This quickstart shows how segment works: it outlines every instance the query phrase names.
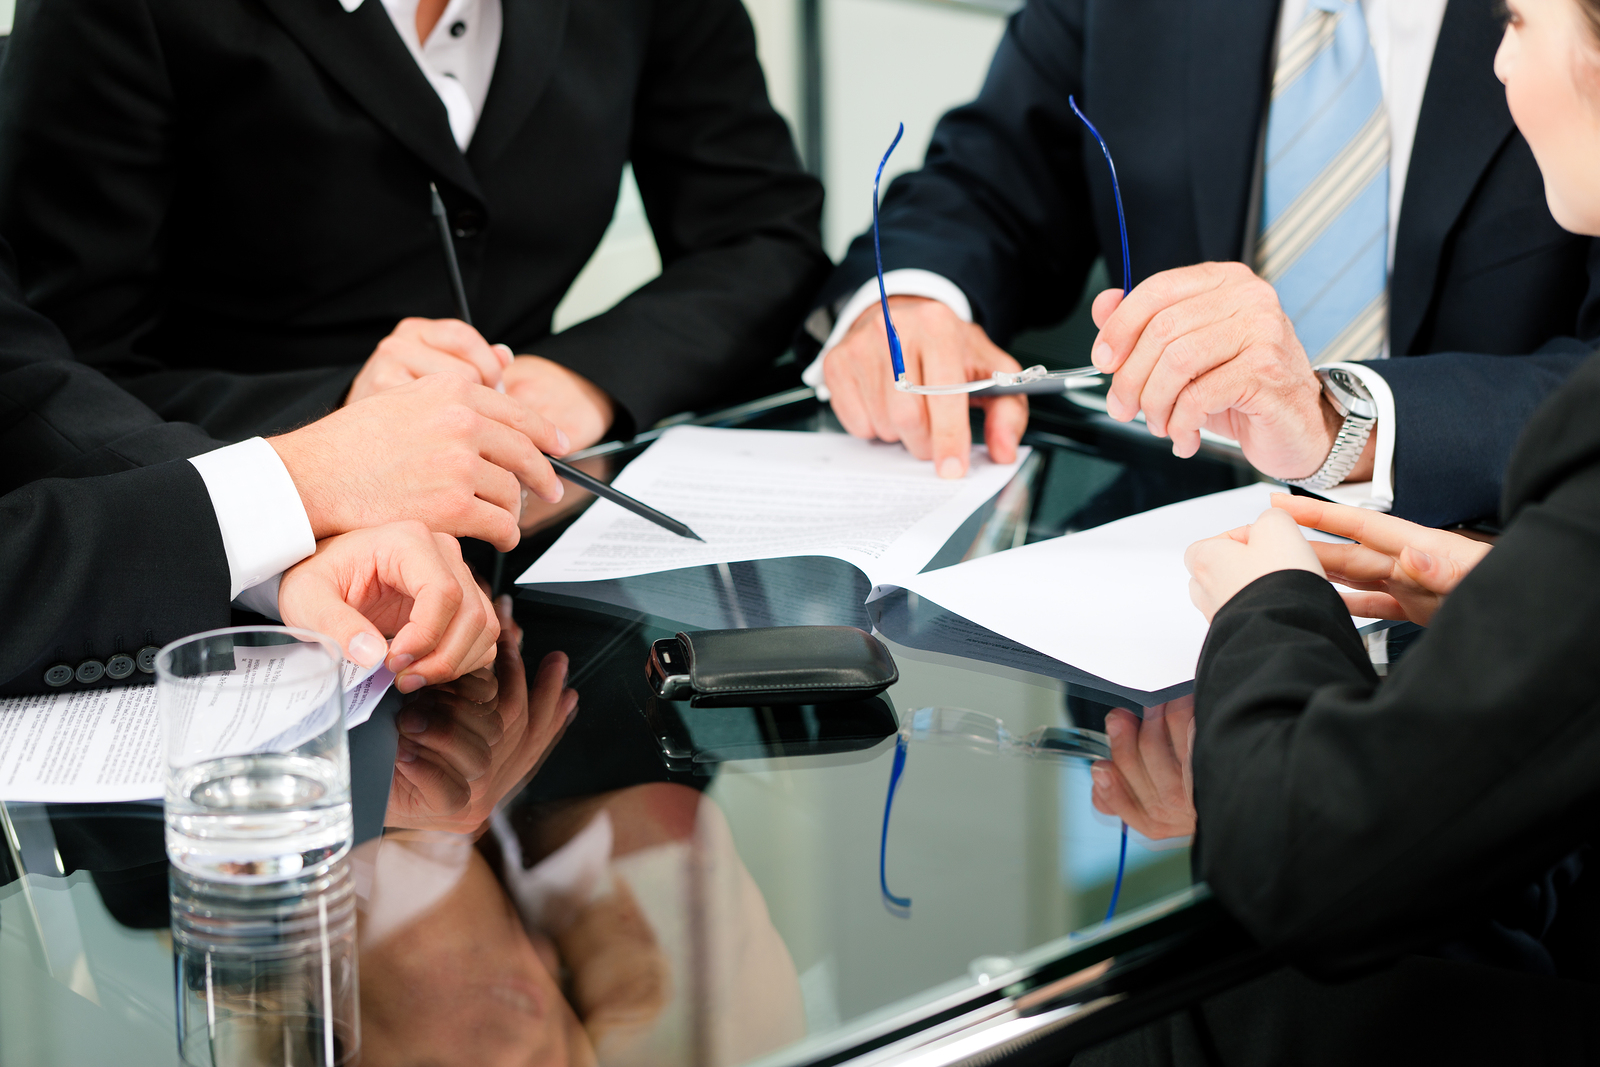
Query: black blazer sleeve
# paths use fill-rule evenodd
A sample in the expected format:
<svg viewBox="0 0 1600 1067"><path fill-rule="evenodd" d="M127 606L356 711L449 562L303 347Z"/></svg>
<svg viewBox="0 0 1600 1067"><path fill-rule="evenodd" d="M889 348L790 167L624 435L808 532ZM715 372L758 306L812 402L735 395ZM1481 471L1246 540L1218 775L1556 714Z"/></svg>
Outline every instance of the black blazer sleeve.
<svg viewBox="0 0 1600 1067"><path fill-rule="evenodd" d="M0 604L4 611L4 640L0 642L0 695L48 691L42 675L53 664L99 659L229 624L229 570L216 520L203 480L188 460L175 460L112 475L35 482L0 498Z"/></svg>
<svg viewBox="0 0 1600 1067"><path fill-rule="evenodd" d="M1511 523L1495 548L1440 609L1429 631L1381 685L1338 597L1327 583L1303 571L1270 574L1243 590L1217 614L1197 671L1195 793L1199 819L1196 866L1229 910L1263 942L1313 966L1336 969L1366 966L1438 937L1494 895L1533 876L1589 838L1600 807L1600 700L1591 665L1600 661L1600 431L1592 415L1600 403L1600 362L1591 359L1536 415L1509 468L1505 514Z"/></svg>
<svg viewBox="0 0 1600 1067"><path fill-rule="evenodd" d="M787 343L831 266L820 242L822 186L800 168L788 127L769 102L749 17L739 0L680 0L655 4L645 69L635 99L630 158L663 266L661 275L606 312L538 343L537 353L579 371L614 397L643 430L665 416L749 397L751 384Z"/></svg>
<svg viewBox="0 0 1600 1067"><path fill-rule="evenodd" d="M54 663L78 664L228 623L230 575L215 515L202 479L186 458L219 446L195 426L167 423L98 372L74 361L55 327L23 305L8 274L8 252L0 241L0 661L0 694L47 690L42 673Z"/></svg>

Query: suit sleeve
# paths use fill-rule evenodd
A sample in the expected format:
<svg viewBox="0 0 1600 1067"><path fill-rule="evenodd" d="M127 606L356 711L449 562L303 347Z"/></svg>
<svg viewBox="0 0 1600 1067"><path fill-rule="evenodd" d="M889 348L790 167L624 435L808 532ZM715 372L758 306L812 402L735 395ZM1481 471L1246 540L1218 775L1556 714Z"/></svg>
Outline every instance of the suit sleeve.
<svg viewBox="0 0 1600 1067"><path fill-rule="evenodd" d="M109 476L37 481L0 498L0 605L4 606L8 639L0 643L0 696L49 690L42 677L48 666L132 651L149 644L161 645L187 634L227 625L230 617L228 565L210 500L199 473L184 459Z"/></svg>
<svg viewBox="0 0 1600 1067"><path fill-rule="evenodd" d="M1099 249L1082 159L1083 130L1069 108L1068 95L1082 92L1084 52L1083 4L1060 0L1031 3L1011 19L977 99L944 115L933 133L922 168L896 179L885 194L879 213L884 270L919 268L946 277L967 295L975 320L1001 346L1022 329L1059 321L1072 311ZM875 273L871 231L858 236L814 304L834 310ZM870 189L864 180L859 191L864 201Z"/></svg>
<svg viewBox="0 0 1600 1067"><path fill-rule="evenodd" d="M1199 814L1196 867L1224 904L1257 938L1310 968L1337 971L1368 966L1448 934L1460 918L1562 857L1587 838L1600 805L1600 695L1586 666L1600 660L1600 468L1592 449L1583 467L1520 513L1496 546L1436 615L1430 630L1381 685L1339 599L1327 582L1305 572L1278 572L1248 586L1218 613L1201 658L1197 680L1196 804Z"/></svg>
<svg viewBox="0 0 1600 1067"><path fill-rule="evenodd" d="M1508 356L1467 353L1447 353L1388 360L1368 365L1389 384L1395 403L1394 515L1426 525L1437 526L1494 515L1501 500L1503 474L1518 439L1538 405L1557 390L1593 350L1590 345L1573 338L1559 338L1530 355Z"/></svg>
<svg viewBox="0 0 1600 1067"><path fill-rule="evenodd" d="M783 352L829 266L820 241L821 185L800 167L787 126L768 101L749 17L737 0L656 3L649 57L636 99L631 161L664 267L660 276L605 313L540 343L540 355L581 370L623 405L642 429L664 416L751 395L750 385Z"/></svg>

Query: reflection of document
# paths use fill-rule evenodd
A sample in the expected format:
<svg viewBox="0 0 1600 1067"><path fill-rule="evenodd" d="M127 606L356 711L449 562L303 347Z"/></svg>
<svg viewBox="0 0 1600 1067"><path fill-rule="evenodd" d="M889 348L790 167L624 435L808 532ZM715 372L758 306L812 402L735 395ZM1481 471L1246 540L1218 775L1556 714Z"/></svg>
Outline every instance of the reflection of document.
<svg viewBox="0 0 1600 1067"><path fill-rule="evenodd" d="M923 597L998 634L1116 684L1143 692L1158 692L1191 681L1209 625L1190 601L1183 553L1190 543L1254 521L1269 505L1270 485L1254 485L1163 507L1091 529L921 574L901 583ZM1357 626L1374 630L1388 624L1357 618ZM1315 531L1305 531L1310 539L1335 540Z"/></svg>
<svg viewBox="0 0 1600 1067"><path fill-rule="evenodd" d="M705 544L677 537L607 501L598 501L518 579L520 584L594 581L716 563L806 555L832 556L858 566L874 583L892 582L920 570L971 513L1007 484L1019 464L994 465L982 448L975 449L968 477L957 481L937 478L931 462L916 460L899 445L873 443L838 434L680 427L669 430L616 478L615 487L684 522L707 540Z"/></svg>
<svg viewBox="0 0 1600 1067"><path fill-rule="evenodd" d="M73 802L117 802L161 797L164 789L156 686L152 683L0 699L0 801ZM315 693L300 694L304 700L271 701L273 681L285 674L285 655L248 657L239 649L234 676L249 685L236 687L237 707L216 722L214 740L236 751L245 751L296 725L285 723L314 706ZM394 678L385 668L364 670L345 663L342 681L346 686L346 724L351 727L365 721Z"/></svg>

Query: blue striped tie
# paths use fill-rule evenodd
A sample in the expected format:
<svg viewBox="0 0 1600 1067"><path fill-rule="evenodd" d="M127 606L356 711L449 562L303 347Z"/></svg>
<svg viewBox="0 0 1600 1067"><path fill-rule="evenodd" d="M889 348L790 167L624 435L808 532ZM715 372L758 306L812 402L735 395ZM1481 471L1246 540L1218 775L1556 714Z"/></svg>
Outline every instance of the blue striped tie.
<svg viewBox="0 0 1600 1067"><path fill-rule="evenodd" d="M1256 269L1274 288L1313 364L1379 358L1387 331L1387 261L1389 128L1380 81L1359 0L1310 0L1307 16L1282 45L1274 78L1267 136L1262 230L1257 248Z"/></svg>

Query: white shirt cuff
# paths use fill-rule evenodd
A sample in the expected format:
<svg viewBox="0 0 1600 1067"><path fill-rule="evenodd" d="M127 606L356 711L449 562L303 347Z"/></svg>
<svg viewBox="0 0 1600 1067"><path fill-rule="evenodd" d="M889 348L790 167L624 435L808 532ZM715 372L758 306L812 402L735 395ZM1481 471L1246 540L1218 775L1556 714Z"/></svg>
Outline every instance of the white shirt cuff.
<svg viewBox="0 0 1600 1067"><path fill-rule="evenodd" d="M216 515L230 571L230 600L270 579L314 553L316 544L301 498L288 471L272 446L259 436L190 459L205 483ZM275 612L276 588L270 597Z"/></svg>
<svg viewBox="0 0 1600 1067"><path fill-rule="evenodd" d="M885 295L890 296L916 296L937 300L949 307L964 323L973 321L969 299L957 285L941 275L923 269L905 268L886 272L883 279ZM814 361L801 375L805 384L815 388L819 400L828 401L831 395L825 384L823 361L833 347L837 345L862 313L880 303L877 279L873 277L863 284L839 311L831 331Z"/></svg>
<svg viewBox="0 0 1600 1067"><path fill-rule="evenodd" d="M1370 482L1348 483L1318 491L1319 495L1336 502L1388 513L1394 504L1393 473L1395 438L1395 404L1392 391L1382 376L1371 363L1329 363L1317 369L1342 369L1357 377L1371 394L1378 412L1373 476Z"/></svg>

